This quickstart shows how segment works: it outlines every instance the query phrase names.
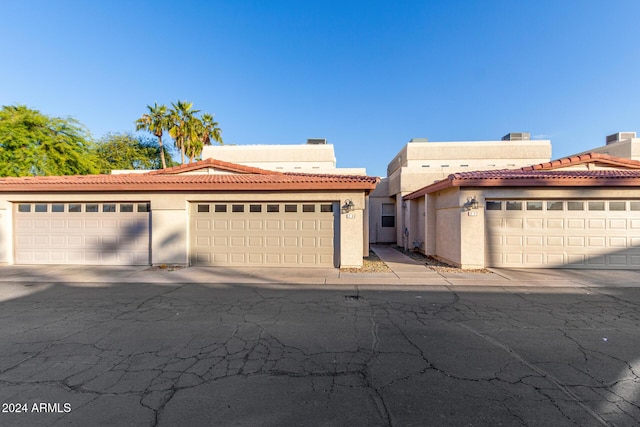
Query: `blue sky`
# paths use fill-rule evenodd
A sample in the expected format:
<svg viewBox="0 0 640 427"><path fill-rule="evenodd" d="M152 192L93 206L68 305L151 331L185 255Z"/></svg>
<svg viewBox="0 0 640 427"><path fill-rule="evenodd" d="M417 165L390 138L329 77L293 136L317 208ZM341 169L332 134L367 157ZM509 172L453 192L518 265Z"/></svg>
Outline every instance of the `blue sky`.
<svg viewBox="0 0 640 427"><path fill-rule="evenodd" d="M339 167L367 167L368 174L385 176L387 163L410 138L427 138L431 141L495 140L510 132L529 131L533 137L551 139L554 159L604 144L605 136L620 131L640 131L640 2L635 0L435 1L124 1L50 1L4 0L1 5L0 48L0 105L20 103L54 116L72 116L87 126L96 139L108 132L133 132L135 119L145 112L147 104L189 100L198 109L215 114L227 144L301 144L311 137L323 137L335 145Z"/></svg>

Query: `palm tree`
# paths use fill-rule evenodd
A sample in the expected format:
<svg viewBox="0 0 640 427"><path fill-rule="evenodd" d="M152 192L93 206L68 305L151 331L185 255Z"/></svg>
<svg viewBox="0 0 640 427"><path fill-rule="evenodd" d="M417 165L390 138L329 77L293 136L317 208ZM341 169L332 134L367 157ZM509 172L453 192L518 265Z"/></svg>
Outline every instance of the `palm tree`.
<svg viewBox="0 0 640 427"><path fill-rule="evenodd" d="M192 103L185 101L178 101L172 104L172 108L169 112L170 122L169 132L175 143L177 148L181 150L181 161L184 165L185 152L189 152L191 155L193 142L197 139L197 130L196 121L200 121L194 116L200 110L192 110Z"/></svg>
<svg viewBox="0 0 640 427"><path fill-rule="evenodd" d="M214 122L214 116L207 113L204 113L201 118L202 124L202 141L204 145L211 145L211 139L217 142L221 145L223 145L223 142L221 134L221 130L218 126L218 122Z"/></svg>
<svg viewBox="0 0 640 427"><path fill-rule="evenodd" d="M136 122L136 130L145 130L150 132L158 138L158 142L160 149L160 156L163 169L166 169L166 164L162 138L164 131L169 128L170 124L169 116L167 112L167 107L164 105L159 105L154 102L154 107L147 105L149 112L148 114L143 114Z"/></svg>

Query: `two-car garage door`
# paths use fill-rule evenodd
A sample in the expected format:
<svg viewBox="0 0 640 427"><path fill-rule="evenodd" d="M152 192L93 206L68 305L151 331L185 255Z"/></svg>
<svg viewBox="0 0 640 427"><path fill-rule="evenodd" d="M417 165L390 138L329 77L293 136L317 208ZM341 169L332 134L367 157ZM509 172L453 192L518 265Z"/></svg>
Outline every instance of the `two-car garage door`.
<svg viewBox="0 0 640 427"><path fill-rule="evenodd" d="M148 265L150 261L150 224L149 203L130 202L124 203L109 202L71 203L40 203L17 203L14 208L14 252L16 264L141 265Z"/></svg>
<svg viewBox="0 0 640 427"><path fill-rule="evenodd" d="M250 202L198 202L191 204L190 221L190 264L195 265L238 266L277 266L334 267L334 207L332 203L304 202Z"/></svg>
<svg viewBox="0 0 640 427"><path fill-rule="evenodd" d="M486 200L486 218L487 266L499 267L551 268L555 267L582 268L640 269L640 201L636 200Z"/></svg>

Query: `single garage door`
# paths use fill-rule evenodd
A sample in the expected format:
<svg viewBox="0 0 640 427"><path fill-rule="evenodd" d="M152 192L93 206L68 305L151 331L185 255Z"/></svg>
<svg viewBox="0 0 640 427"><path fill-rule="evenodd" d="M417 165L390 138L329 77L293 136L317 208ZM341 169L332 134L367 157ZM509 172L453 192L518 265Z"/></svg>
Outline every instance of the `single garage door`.
<svg viewBox="0 0 640 427"><path fill-rule="evenodd" d="M640 201L636 200L486 200L487 265L497 267L551 268L555 267L582 268L640 269Z"/></svg>
<svg viewBox="0 0 640 427"><path fill-rule="evenodd" d="M330 267L334 266L334 210L332 203L318 203L312 202L302 203L282 202L249 203L199 202L191 204L190 221L190 255L192 265L211 266L267 266Z"/></svg>
<svg viewBox="0 0 640 427"><path fill-rule="evenodd" d="M15 203L14 219L14 248L16 264L76 264L99 265L148 265L150 261L150 240L149 229L150 223L149 204L136 202L88 203L75 203Z"/></svg>

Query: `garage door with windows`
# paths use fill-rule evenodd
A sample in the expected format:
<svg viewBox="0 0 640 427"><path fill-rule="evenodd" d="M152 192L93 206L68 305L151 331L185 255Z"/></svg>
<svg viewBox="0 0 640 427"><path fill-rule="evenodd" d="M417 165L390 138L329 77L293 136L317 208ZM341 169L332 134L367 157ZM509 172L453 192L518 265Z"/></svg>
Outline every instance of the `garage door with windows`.
<svg viewBox="0 0 640 427"><path fill-rule="evenodd" d="M539 268L550 267L585 268L624 268L640 269L640 200L561 200L486 200L486 223L487 265L493 267L522 267Z"/></svg>
<svg viewBox="0 0 640 427"><path fill-rule="evenodd" d="M81 203L77 202L69 203L16 203L14 207L14 256L16 264L76 264L99 265L148 265L150 261L150 224L149 203L129 202Z"/></svg>
<svg viewBox="0 0 640 427"><path fill-rule="evenodd" d="M333 267L335 263L334 258L334 207L332 203L300 202L254 202L250 203L234 202L199 202L191 204L190 219L190 264L202 266L284 266Z"/></svg>

